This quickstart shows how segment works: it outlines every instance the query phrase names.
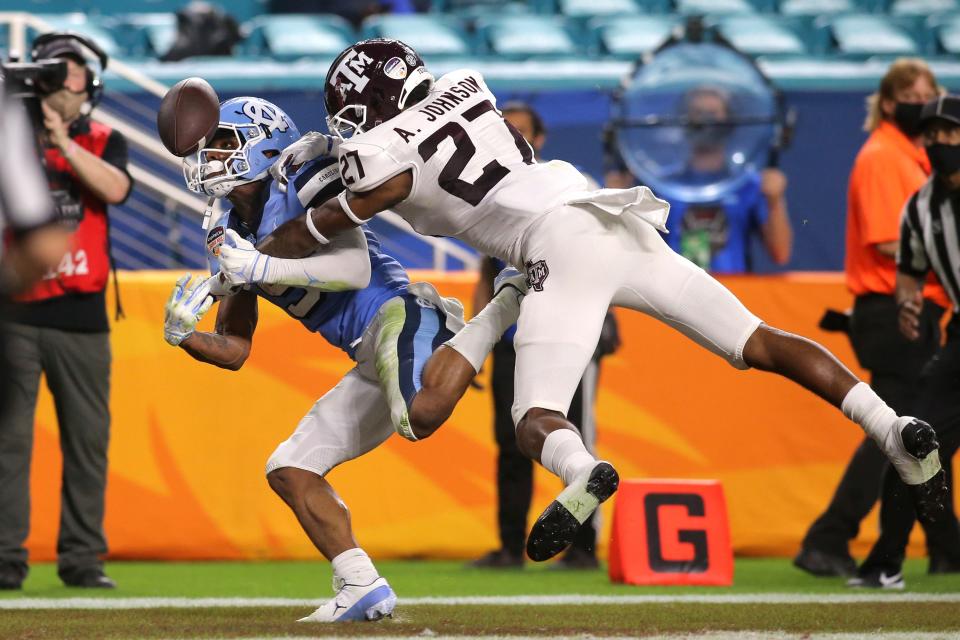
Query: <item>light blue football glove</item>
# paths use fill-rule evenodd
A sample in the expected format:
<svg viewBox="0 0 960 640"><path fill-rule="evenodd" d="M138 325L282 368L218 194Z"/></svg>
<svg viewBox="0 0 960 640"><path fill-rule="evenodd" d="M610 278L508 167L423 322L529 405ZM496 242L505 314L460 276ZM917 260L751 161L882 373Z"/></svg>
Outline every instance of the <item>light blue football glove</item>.
<svg viewBox="0 0 960 640"><path fill-rule="evenodd" d="M164 339L173 346L177 346L194 332L196 325L212 306L213 298L210 294L210 278L196 278L192 283L190 274L184 274L176 283L165 307Z"/></svg>

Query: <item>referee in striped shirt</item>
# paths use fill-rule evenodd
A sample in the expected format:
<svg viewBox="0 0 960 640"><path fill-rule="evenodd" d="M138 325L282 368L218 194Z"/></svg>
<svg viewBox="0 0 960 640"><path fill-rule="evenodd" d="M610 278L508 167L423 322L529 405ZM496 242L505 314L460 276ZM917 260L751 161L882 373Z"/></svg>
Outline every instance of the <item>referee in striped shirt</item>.
<svg viewBox="0 0 960 640"><path fill-rule="evenodd" d="M921 389L916 414L937 429L942 465L949 477L952 457L960 444L960 96L947 95L925 104L921 117L926 149L933 172L932 176L907 202L902 217L896 288L900 331L910 340L918 339L923 283L931 271L938 277L953 305L953 316L947 327L946 343L927 364L921 375ZM908 540L915 518L914 508L904 485L892 472L884 477L881 510L895 517L880 520L886 524L870 554L848 585L881 588L904 588L901 569ZM936 548L947 551L948 556L931 563L929 573L960 572L960 528L952 509L952 482L948 482L951 489L947 512L935 522L924 522L925 535L936 540Z"/></svg>

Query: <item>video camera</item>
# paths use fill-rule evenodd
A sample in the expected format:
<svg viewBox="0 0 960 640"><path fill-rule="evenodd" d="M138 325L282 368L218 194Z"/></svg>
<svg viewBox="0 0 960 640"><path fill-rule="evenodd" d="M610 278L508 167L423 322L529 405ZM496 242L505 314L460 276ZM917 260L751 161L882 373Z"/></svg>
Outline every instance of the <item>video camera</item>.
<svg viewBox="0 0 960 640"><path fill-rule="evenodd" d="M67 76L67 63L63 60L52 59L32 62L12 62L0 63L0 71L7 94L12 98L20 100L26 108L35 131L43 131L43 120L40 101L44 96L53 93L62 87Z"/></svg>
<svg viewBox="0 0 960 640"><path fill-rule="evenodd" d="M53 32L40 35L32 42L31 62L22 62L14 59L0 64L0 72L6 93L13 99L20 100L29 116L38 144L45 129L41 102L43 98L62 89L68 75L68 64L61 56L68 54L81 56L87 68L87 81L85 89L88 96L83 114L88 112L99 102L104 88L100 77L108 62L108 56L95 42L83 35L72 32ZM75 225L83 218L83 206L67 185L45 165L51 192L59 218L69 225ZM40 148L39 156L42 160L46 156Z"/></svg>

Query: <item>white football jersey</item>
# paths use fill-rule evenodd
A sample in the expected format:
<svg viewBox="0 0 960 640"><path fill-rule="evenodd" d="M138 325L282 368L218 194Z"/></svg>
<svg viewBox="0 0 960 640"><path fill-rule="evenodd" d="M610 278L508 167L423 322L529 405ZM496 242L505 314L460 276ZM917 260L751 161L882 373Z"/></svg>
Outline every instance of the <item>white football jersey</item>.
<svg viewBox="0 0 960 640"><path fill-rule="evenodd" d="M437 81L427 98L387 121L340 144L339 150L340 171L345 187L354 192L366 192L404 171L412 170L413 184L409 197L393 209L423 235L456 237L484 253L517 264L522 233L531 223L565 200L564 196L588 188L585 179L572 165L561 161L536 163L531 147L514 128L510 127L496 109L496 100L478 72L464 69L448 73Z"/></svg>

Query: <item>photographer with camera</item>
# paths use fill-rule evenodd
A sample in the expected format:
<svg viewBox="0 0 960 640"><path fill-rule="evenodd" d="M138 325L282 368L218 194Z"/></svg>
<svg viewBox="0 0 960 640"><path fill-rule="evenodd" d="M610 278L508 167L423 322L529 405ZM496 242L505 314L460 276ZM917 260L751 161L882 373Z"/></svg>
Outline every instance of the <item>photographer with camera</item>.
<svg viewBox="0 0 960 640"><path fill-rule="evenodd" d="M67 586L111 588L116 585L104 573L100 556L106 552L103 522L110 418L109 411L110 343L104 296L110 269L108 205L124 202L133 185L126 168L127 144L119 133L88 117L103 92L99 71L106 67L107 56L87 38L70 32L40 35L33 43L32 61L57 60L66 61L66 76L60 87L37 85L41 120L39 139L49 187L61 222L71 233L67 250L56 267L31 288L13 298L6 336L12 389L0 421L0 588L19 589L27 573L27 552L23 545L29 530L29 471L35 410L41 373L45 373L56 407L63 458L60 529L57 547L59 576Z"/></svg>

